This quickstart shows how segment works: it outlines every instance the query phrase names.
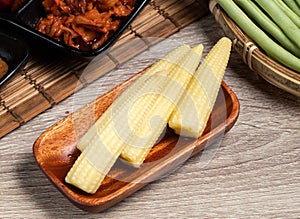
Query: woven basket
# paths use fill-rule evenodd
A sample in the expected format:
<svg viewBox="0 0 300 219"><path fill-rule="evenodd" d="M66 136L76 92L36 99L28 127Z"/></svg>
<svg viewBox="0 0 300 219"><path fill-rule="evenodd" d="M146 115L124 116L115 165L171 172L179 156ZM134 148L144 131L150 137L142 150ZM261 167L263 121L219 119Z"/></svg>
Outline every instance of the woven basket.
<svg viewBox="0 0 300 219"><path fill-rule="evenodd" d="M283 66L267 56L257 45L246 35L243 32L235 23L224 11L221 6L217 4L216 0L210 0L209 4L209 8L211 12L214 16L217 22L222 28L226 36L233 40L233 46L237 53L242 57L244 62L248 65L250 69L256 72L263 78L270 83L284 90L297 96L300 96L300 73L295 72Z"/></svg>

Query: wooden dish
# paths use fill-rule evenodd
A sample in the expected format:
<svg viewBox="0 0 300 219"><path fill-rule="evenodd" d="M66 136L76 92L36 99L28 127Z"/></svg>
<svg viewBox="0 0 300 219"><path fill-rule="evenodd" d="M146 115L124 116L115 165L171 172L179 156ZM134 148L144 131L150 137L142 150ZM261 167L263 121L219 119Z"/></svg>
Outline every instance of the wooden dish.
<svg viewBox="0 0 300 219"><path fill-rule="evenodd" d="M99 212L115 204L152 181L166 174L182 163L190 157L197 154L206 147L220 140L223 135L232 128L238 118L240 106L237 98L233 91L223 82L216 101L214 108L203 135L199 139L179 138L171 129L167 128L165 134L149 153L144 163L140 168L136 169L118 160L109 173L96 193L92 195L86 193L64 182L64 177L80 153L76 146L78 140L109 106L114 98L118 95L143 72L140 72L134 76L80 109L71 114L52 126L38 137L34 144L33 149L35 158L40 168L55 186L75 205L81 209L90 212Z"/></svg>
<svg viewBox="0 0 300 219"><path fill-rule="evenodd" d="M222 28L226 36L232 39L234 48L237 52L243 59L244 62L248 65L250 69L256 72L263 78L270 83L284 90L297 96L300 96L300 73L295 72L283 66L267 56L248 36L243 33L243 32L218 4L217 5L216 0L210 0L209 4L210 12L214 15L217 22Z"/></svg>

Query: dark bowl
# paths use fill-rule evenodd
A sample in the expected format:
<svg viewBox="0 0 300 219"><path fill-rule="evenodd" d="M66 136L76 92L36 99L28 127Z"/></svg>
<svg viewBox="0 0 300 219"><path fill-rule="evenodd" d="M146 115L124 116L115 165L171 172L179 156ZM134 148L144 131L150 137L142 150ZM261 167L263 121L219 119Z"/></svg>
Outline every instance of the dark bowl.
<svg viewBox="0 0 300 219"><path fill-rule="evenodd" d="M13 35L8 32L5 32L0 29L0 57L6 62L8 66L8 70L6 74L4 76L0 78L0 86L5 82L14 74L20 70L26 63L27 62L29 53L28 48L24 42L20 39Z"/></svg>
<svg viewBox="0 0 300 219"><path fill-rule="evenodd" d="M85 51L74 48L56 40L48 36L37 31L35 27L37 23L41 17L45 17L45 11L41 0L31 0L12 15L12 14L0 13L0 25L1 25L14 30L25 38L30 43L35 45L39 44L42 46L58 49L63 52L80 57L94 57L101 53L111 46L118 38L143 8L147 4L148 0L136 0L136 4L133 10L130 15L124 18L118 29L109 37L102 46L97 49Z"/></svg>

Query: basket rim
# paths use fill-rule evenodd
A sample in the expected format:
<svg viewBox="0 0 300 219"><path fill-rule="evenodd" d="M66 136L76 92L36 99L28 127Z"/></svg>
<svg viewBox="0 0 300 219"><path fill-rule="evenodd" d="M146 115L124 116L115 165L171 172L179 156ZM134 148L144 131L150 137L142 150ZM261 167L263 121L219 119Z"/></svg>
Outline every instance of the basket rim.
<svg viewBox="0 0 300 219"><path fill-rule="evenodd" d="M277 62L265 54L262 50L251 38L247 36L235 22L231 19L217 2L216 0L210 0L209 4L209 8L211 12L215 17L217 23L220 24L220 20L223 19L226 24L226 27L231 31L234 36L228 37L233 40L233 47L242 46L244 50L242 57L244 62L248 65L250 69L258 73L265 79L271 83L289 92L300 96L300 74L292 70ZM279 82L275 79L267 76L261 69L257 69L257 67L252 65L255 58L258 61L265 67L281 78L296 85L299 89L295 90L288 86ZM226 30L223 29L226 36Z"/></svg>

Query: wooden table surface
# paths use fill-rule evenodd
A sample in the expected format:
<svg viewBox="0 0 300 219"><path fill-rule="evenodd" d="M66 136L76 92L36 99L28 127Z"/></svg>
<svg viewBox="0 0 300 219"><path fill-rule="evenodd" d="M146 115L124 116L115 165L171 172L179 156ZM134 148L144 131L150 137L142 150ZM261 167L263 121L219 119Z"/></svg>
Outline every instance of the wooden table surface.
<svg viewBox="0 0 300 219"><path fill-rule="evenodd" d="M205 153L192 158L174 172L148 185L116 205L101 213L92 214L83 211L74 206L55 188L51 184L36 164L32 151L32 147L36 138L51 125L60 120L69 113L107 91L141 69L146 65L150 64L153 59L142 55L130 61L125 65L103 77L57 105L36 117L24 125L2 138L0 142L0 218L142 218L230 218L300 218L300 99L281 90L267 83L250 70L241 60L237 53L233 50L224 80L233 90L240 100L241 108L239 119L231 131L226 134L216 149L208 148ZM201 42L205 45L205 54L219 38L223 36L223 32L215 22L212 16L208 15L178 32L164 41L151 52L159 54L165 52L167 44L163 42L187 43L194 45Z"/></svg>

